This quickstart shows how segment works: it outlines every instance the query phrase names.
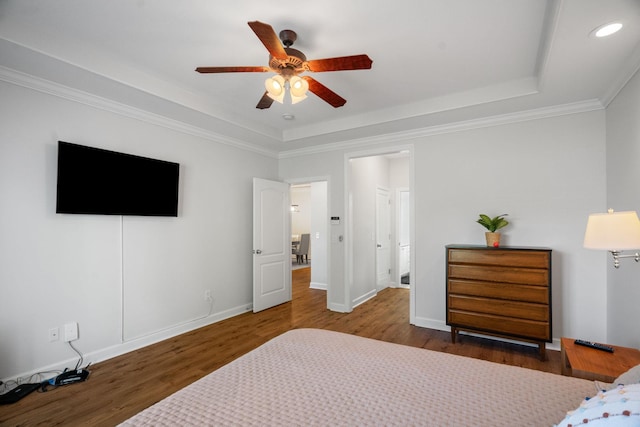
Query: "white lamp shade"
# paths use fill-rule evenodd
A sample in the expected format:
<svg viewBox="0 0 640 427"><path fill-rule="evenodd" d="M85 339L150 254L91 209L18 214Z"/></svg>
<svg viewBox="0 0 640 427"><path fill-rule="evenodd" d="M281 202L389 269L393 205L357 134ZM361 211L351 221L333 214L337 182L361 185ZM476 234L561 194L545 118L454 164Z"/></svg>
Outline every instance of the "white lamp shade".
<svg viewBox="0 0 640 427"><path fill-rule="evenodd" d="M308 82L304 79L298 76L293 76L290 80L290 89L292 96L301 97L306 96L309 86Z"/></svg>
<svg viewBox="0 0 640 427"><path fill-rule="evenodd" d="M290 86L290 92L292 104L295 104L307 98L306 94L309 86L307 80L303 79L298 76L292 76L289 82Z"/></svg>
<svg viewBox="0 0 640 427"><path fill-rule="evenodd" d="M592 249L601 249L613 251L617 251L640 248L640 221L635 211L628 211L626 212L616 212L592 214L589 216L584 238L584 247Z"/></svg>
<svg viewBox="0 0 640 427"><path fill-rule="evenodd" d="M294 104L295 104L307 98L307 96L305 95L299 96L295 96L292 92L291 94L291 103Z"/></svg>
<svg viewBox="0 0 640 427"><path fill-rule="evenodd" d="M283 103L285 92L285 81L283 77L279 75L275 75L274 77L268 78L265 81L265 87L267 91L268 96L273 99L281 103Z"/></svg>

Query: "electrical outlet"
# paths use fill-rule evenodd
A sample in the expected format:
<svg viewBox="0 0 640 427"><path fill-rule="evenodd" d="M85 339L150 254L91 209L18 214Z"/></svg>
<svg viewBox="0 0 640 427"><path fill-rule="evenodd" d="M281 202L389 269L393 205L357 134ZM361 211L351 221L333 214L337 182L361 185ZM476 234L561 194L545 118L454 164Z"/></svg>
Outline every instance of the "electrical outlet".
<svg viewBox="0 0 640 427"><path fill-rule="evenodd" d="M204 297L205 301L210 302L214 301L213 300L211 290L205 290L204 295Z"/></svg>
<svg viewBox="0 0 640 427"><path fill-rule="evenodd" d="M71 322L64 325L64 333L65 331L64 341L67 342L73 341L78 339L78 323L76 322Z"/></svg>
<svg viewBox="0 0 640 427"><path fill-rule="evenodd" d="M49 328L49 340L50 342L54 342L59 340L59 327Z"/></svg>

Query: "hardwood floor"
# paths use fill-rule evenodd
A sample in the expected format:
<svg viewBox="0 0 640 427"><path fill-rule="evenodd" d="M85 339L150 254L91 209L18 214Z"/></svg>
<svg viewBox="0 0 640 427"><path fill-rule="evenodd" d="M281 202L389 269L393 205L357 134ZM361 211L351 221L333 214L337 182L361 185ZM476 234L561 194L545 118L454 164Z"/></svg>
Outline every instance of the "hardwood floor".
<svg viewBox="0 0 640 427"><path fill-rule="evenodd" d="M125 420L136 413L289 329L309 327L328 329L386 341L451 353L560 374L561 370L560 355L558 351L547 351L548 361L539 361L537 348L463 335L457 344L451 344L449 333L409 325L409 289L384 289L378 296L356 308L350 313L337 313L326 310L326 292L309 288L310 268L293 271L293 301L256 314L246 313L109 360L90 367L91 374L87 382L65 386L43 393L33 393L15 404L0 406L0 426L113 426Z"/></svg>

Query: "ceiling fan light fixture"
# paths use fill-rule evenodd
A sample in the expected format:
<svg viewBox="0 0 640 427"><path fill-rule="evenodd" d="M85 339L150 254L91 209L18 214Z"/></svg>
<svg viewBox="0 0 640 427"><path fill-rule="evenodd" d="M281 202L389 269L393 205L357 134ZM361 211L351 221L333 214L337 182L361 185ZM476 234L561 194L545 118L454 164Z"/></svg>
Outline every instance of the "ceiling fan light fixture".
<svg viewBox="0 0 640 427"><path fill-rule="evenodd" d="M289 81L289 87L291 98L292 104L295 104L307 98L307 92L309 88L309 85L307 81L298 76L292 76Z"/></svg>
<svg viewBox="0 0 640 427"><path fill-rule="evenodd" d="M307 98L307 95L297 96L293 95L293 93L291 93L291 102L292 104L296 104L301 101Z"/></svg>
<svg viewBox="0 0 640 427"><path fill-rule="evenodd" d="M270 108L274 100L284 105L285 97L294 104L305 99L309 90L314 94L334 108L342 107L346 100L310 76L301 77L297 75L305 71L318 72L371 69L373 61L365 54L319 59L308 61L304 53L291 47L297 37L295 31L289 30L282 30L278 36L271 25L258 21L249 21L248 25L262 43L269 53L269 66L197 67L195 71L204 74L210 73L273 72L277 75L266 79L264 83L266 89L255 108L263 110Z"/></svg>
<svg viewBox="0 0 640 427"><path fill-rule="evenodd" d="M293 76L290 80L290 89L292 96L301 97L306 97L306 94L309 88L309 85L307 81L298 76Z"/></svg>
<svg viewBox="0 0 640 427"><path fill-rule="evenodd" d="M283 77L279 75L274 76L266 79L265 82L265 87L267 91L268 96L278 102L283 103L285 92L285 81Z"/></svg>

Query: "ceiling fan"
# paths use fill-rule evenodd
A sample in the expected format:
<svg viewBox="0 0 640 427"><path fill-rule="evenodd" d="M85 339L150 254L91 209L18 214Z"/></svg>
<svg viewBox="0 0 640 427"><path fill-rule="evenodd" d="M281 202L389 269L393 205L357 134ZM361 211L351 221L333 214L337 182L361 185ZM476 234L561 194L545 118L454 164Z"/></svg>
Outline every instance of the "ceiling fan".
<svg viewBox="0 0 640 427"><path fill-rule="evenodd" d="M200 67L195 69L200 73L258 72L275 72L275 76L266 80L265 84L266 90L255 108L262 109L270 108L274 100L282 103L288 83L292 104L306 98L307 89L335 108L345 105L346 100L310 76L299 76L304 72L322 72L348 70L371 69L372 61L366 54L313 60L307 60L305 55L300 51L291 47L297 38L297 34L291 30L282 30L278 36L270 25L257 21L253 21L248 24L270 53L269 66Z"/></svg>

